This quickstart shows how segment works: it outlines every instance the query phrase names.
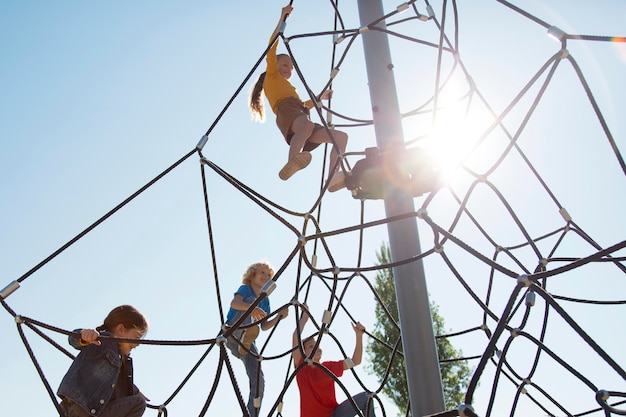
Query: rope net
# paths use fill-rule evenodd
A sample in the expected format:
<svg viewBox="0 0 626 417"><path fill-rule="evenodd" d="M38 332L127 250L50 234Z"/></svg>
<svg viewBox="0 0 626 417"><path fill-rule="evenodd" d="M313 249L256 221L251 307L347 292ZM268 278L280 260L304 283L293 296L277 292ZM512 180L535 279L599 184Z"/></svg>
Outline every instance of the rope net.
<svg viewBox="0 0 626 417"><path fill-rule="evenodd" d="M464 9L455 1L405 3L373 22L359 26L338 1L326 5L332 18L320 31L292 34L289 21L280 41L294 61L294 73L304 98L333 87L337 98L312 113L329 130L340 128L350 134L349 150L340 163L348 173L369 155L357 137L373 134L373 122L358 103L338 99L361 48L361 36L371 30L387 33L391 44L407 148L384 154L369 178L359 177L350 190L328 195L324 182L327 161L319 165L319 188L307 188L299 205L289 206L248 184L250 177L228 169L228 163L215 157L214 147L227 136L220 130L233 103L244 103L241 93L264 64L265 49L195 148L3 290L2 306L16 320L18 333L54 406L58 375L48 375L49 350L33 340L39 337L66 358L72 358L64 339L71 331L12 308L9 297L23 282L89 234L132 207L133 201L183 169L198 162L202 197L195 200L206 217L204 298L214 314L202 320L201 339L144 339L140 343L174 359L150 379L158 385L166 366L177 369L162 385L166 391L149 403L155 414L175 415L178 404L185 403L191 413L203 416L225 406L236 415L246 413L247 377L225 345L225 338L241 324L225 329L225 310L237 282L223 274L222 255L237 248L220 246L224 235L250 228L244 239L254 239L255 229L279 243L282 256L274 277L278 290L271 294L273 315L282 307L290 307L291 315L256 340L267 384L260 415L289 415L299 412L290 336L306 302L313 318L300 338L313 334L339 358L350 358L353 344L349 322L363 321L369 331L374 325L361 317L364 303L371 313L381 300L374 285L378 271L410 262L424 262L430 292L451 331L447 335L473 371L462 405L436 415L448 415L626 415L622 337L626 299L622 207L614 207L616 195L622 195L626 170L617 135L576 55L594 48L623 45L623 37L571 34L542 17L505 1L495 1L498 12L522 21L535 36L551 35L558 41L545 40L545 50L524 51L524 40L507 33L499 33L531 70L508 80L504 61L497 76L483 76L473 49L465 45L463 28L480 22L464 20ZM399 219L385 217L375 183L391 171L390 159L420 147L436 150L456 150L451 177L443 161L436 162L438 176L424 180L418 165L411 173L410 190L415 196L416 209L402 217L414 218L419 226L423 251L381 266L370 260L388 225ZM394 415L395 409L381 393L381 383L362 366L350 370L347 377L336 379L339 398L367 391L377 415ZM306 56L310 40L322 41L331 60L327 79L314 72ZM168 285L170 305L185 304L185 296L172 282L153 281L152 286ZM507 94L492 98L490 82L508 84ZM578 162L592 147L603 159L582 164ZM369 333L369 343L382 343L393 349L398 340L377 340ZM345 205L349 221L338 220L333 211ZM568 85L568 97L552 94L562 82ZM579 194L589 194L585 206L571 206ZM231 207L239 207L249 215L229 217ZM241 270L260 255L242 260Z"/></svg>

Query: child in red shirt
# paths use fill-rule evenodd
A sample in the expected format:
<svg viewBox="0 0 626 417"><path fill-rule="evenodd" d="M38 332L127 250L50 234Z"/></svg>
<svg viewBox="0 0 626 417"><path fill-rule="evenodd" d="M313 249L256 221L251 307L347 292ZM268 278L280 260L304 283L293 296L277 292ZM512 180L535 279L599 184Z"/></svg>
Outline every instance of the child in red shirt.
<svg viewBox="0 0 626 417"><path fill-rule="evenodd" d="M335 381L321 366L326 368L337 377L341 377L346 369L359 365L362 359L363 335L366 328L359 322L353 325L356 337L355 349L352 358L338 361L330 361L320 362L322 351L319 347L313 352L317 340L312 336L304 339L300 348L298 336L301 332L309 317L307 305L303 302L304 311L299 321L298 326L293 335L293 348L292 355L297 372L296 378L300 394L300 417L350 417L355 416L357 412L350 401L346 400L342 404L338 404L335 393ZM369 397L366 392L362 392L351 398L365 416ZM302 354L313 361L302 367L305 360ZM371 403L369 417L374 417L373 406Z"/></svg>

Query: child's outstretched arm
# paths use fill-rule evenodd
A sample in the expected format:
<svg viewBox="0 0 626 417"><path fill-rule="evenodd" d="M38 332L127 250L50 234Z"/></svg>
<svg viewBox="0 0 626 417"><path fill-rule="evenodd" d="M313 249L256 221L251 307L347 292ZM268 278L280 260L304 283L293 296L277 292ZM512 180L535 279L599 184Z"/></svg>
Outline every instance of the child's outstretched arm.
<svg viewBox="0 0 626 417"><path fill-rule="evenodd" d="M278 324L278 321L288 316L288 306L285 306L277 311L275 317L270 320L264 321L261 322L261 326L262 330L267 330L273 327L277 324Z"/></svg>
<svg viewBox="0 0 626 417"><path fill-rule="evenodd" d="M308 307L306 303L302 303L303 310L302 315L298 322L298 326L293 334L292 341L292 346L293 348L292 355L294 363L295 368L302 358L302 355L300 351L299 341L298 334L301 333L305 325L309 318Z"/></svg>
<svg viewBox="0 0 626 417"><path fill-rule="evenodd" d="M287 5L282 8L281 15L276 27L270 38L270 42L277 36L280 30L282 24L293 10L293 8L291 5Z"/></svg>
<svg viewBox="0 0 626 417"><path fill-rule="evenodd" d="M363 340L363 335L365 331L365 327L359 322L352 325L356 337L355 346L354 352L352 358L353 365L356 366L360 364L362 360Z"/></svg>
<svg viewBox="0 0 626 417"><path fill-rule="evenodd" d="M231 302L230 307L236 310L243 311L247 311L251 304L244 302L241 294L236 294ZM257 306L249 315L256 321L261 320L267 316L267 314L264 310Z"/></svg>

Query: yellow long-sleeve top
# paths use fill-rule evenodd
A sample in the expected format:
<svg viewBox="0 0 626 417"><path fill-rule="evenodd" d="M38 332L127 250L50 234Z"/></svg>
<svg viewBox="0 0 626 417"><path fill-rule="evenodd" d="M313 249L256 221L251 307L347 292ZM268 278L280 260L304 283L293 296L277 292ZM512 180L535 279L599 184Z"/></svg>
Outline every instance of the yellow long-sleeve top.
<svg viewBox="0 0 626 417"><path fill-rule="evenodd" d="M282 100L291 97L301 100L295 87L278 72L278 63L276 54L278 43L278 38L268 52L266 58L267 67L266 70L266 74L263 86L264 93L275 115L277 112L278 103ZM303 103L309 109L313 108L313 103L308 99L307 101Z"/></svg>

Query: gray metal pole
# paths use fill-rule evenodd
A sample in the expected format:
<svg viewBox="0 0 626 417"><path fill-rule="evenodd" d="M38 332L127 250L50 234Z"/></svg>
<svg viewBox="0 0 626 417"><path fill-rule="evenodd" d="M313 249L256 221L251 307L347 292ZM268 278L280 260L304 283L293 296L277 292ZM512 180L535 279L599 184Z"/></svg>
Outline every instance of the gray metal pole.
<svg viewBox="0 0 626 417"><path fill-rule="evenodd" d="M424 271L422 260L419 260L393 269L407 375L408 387L413 417L434 414L445 410L442 386ZM377 144L379 149L394 147L404 147L404 139L387 34L379 31L369 30L362 35ZM421 253L415 217L388 223L391 256L393 261L411 258ZM414 212L413 196L409 192L397 187L392 187L386 190L385 203L386 213L388 217ZM363 28L384 15L382 0L358 0L360 21ZM385 29L387 25L382 21L376 26Z"/></svg>

